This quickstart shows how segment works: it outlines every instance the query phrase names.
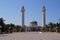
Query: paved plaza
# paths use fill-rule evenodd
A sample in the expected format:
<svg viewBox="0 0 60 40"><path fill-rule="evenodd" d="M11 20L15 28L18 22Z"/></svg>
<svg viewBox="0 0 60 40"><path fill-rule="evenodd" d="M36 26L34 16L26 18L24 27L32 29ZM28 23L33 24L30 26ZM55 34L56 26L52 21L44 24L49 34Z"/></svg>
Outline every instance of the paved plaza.
<svg viewBox="0 0 60 40"><path fill-rule="evenodd" d="M49 32L18 32L18 33L6 34L0 34L0 40L60 40L60 34L59 33L51 32L53 33Z"/></svg>

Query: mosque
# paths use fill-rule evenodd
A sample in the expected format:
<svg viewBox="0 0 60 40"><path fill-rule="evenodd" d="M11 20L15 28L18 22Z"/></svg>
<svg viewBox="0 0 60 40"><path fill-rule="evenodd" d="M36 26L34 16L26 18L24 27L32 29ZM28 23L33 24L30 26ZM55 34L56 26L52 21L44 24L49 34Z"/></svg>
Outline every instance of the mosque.
<svg viewBox="0 0 60 40"><path fill-rule="evenodd" d="M25 28L24 22L25 23L24 19L25 15L24 17L25 12L24 14L25 10L24 6L23 5L21 11L22 15L22 27L26 29L26 30L31 30L29 31L33 30L31 31L36 31L43 29L45 29L46 21L46 14L45 16L46 12L45 14L46 10L45 6L42 7L42 25L41 29L40 29L40 25L39 27L37 21L32 21L34 20L31 21L29 27L27 27Z"/></svg>

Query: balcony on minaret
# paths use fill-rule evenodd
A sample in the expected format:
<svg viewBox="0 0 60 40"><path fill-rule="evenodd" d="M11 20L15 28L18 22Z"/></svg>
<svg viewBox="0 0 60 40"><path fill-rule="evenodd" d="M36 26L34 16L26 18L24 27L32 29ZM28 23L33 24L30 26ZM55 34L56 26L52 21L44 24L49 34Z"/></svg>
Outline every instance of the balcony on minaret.
<svg viewBox="0 0 60 40"><path fill-rule="evenodd" d="M46 11L46 9L44 5L42 11L44 14Z"/></svg>
<svg viewBox="0 0 60 40"><path fill-rule="evenodd" d="M24 13L25 11L24 6L22 6L22 8L21 12Z"/></svg>

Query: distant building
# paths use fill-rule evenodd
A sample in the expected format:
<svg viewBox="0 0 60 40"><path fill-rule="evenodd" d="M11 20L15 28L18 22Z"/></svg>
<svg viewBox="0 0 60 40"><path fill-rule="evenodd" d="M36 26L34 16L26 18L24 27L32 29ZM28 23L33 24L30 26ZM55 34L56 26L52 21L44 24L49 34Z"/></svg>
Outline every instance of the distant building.
<svg viewBox="0 0 60 40"><path fill-rule="evenodd" d="M38 26L38 22L36 21L31 21L29 27L26 28L30 31L38 31L39 30L40 32L40 26Z"/></svg>
<svg viewBox="0 0 60 40"><path fill-rule="evenodd" d="M38 25L37 21L31 21L30 23L30 27L37 27Z"/></svg>

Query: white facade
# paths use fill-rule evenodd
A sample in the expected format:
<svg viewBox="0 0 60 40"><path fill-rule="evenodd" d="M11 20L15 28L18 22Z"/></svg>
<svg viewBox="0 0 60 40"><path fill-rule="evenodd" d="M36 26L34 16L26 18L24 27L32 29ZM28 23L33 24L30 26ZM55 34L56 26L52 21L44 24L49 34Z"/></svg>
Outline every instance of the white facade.
<svg viewBox="0 0 60 40"><path fill-rule="evenodd" d="M26 26L24 24L24 14L25 10L23 5L21 10L22 14L22 27Z"/></svg>
<svg viewBox="0 0 60 40"><path fill-rule="evenodd" d="M46 23L46 17L45 13L46 11L45 6L43 6L42 11L42 27L45 27Z"/></svg>

